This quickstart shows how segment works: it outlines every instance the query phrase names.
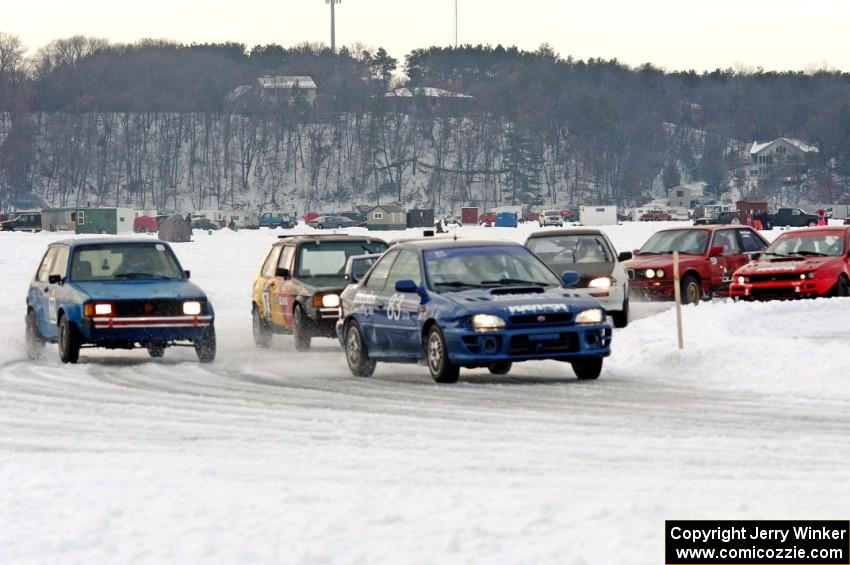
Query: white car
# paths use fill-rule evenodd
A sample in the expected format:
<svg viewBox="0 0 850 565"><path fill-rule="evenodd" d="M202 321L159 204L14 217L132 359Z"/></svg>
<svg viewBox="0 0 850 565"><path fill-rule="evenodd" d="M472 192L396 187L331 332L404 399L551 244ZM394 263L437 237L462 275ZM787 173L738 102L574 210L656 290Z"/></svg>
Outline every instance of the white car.
<svg viewBox="0 0 850 565"><path fill-rule="evenodd" d="M563 221L560 210L547 210L542 212L539 216L539 223L540 227L553 226L559 227L563 226Z"/></svg>
<svg viewBox="0 0 850 565"><path fill-rule="evenodd" d="M586 228L539 231L530 235L524 246L533 252L558 275L566 271L575 271L579 273L580 279L576 289L579 293L596 298L613 320L614 326L620 328L627 326L629 319L629 303L628 272L623 262L632 258L631 251L617 254L614 247L606 235L600 229Z"/></svg>

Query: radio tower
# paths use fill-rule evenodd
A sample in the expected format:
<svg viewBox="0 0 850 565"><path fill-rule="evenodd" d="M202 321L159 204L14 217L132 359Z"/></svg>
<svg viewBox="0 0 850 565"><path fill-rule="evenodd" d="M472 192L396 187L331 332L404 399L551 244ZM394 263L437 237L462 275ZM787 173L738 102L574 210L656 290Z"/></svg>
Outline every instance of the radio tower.
<svg viewBox="0 0 850 565"><path fill-rule="evenodd" d="M457 48L458 44L458 0L453 0L453 39L454 47Z"/></svg>
<svg viewBox="0 0 850 565"><path fill-rule="evenodd" d="M330 4L331 22L331 48L332 52L336 52L335 45L335 5L341 3L342 0L325 0L326 4Z"/></svg>

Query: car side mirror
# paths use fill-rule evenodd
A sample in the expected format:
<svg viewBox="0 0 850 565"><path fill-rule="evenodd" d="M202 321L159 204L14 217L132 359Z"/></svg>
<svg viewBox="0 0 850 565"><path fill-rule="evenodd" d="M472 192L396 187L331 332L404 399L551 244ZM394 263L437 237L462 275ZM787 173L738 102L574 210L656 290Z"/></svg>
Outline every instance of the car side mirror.
<svg viewBox="0 0 850 565"><path fill-rule="evenodd" d="M572 271L565 271L561 277L562 283L565 288L570 288L576 285L580 281L580 276L578 272Z"/></svg>
<svg viewBox="0 0 850 565"><path fill-rule="evenodd" d="M49 274L48 281L51 284L61 284L63 283L63 279L60 275L54 274L50 275Z"/></svg>
<svg viewBox="0 0 850 565"><path fill-rule="evenodd" d="M634 249L632 252L633 256L635 256L639 254L639 249Z"/></svg>
<svg viewBox="0 0 850 565"><path fill-rule="evenodd" d="M632 259L633 257L633 252L631 252L625 251L627 252L623 252L619 253L618 257L618 261L620 262L624 262Z"/></svg>
<svg viewBox="0 0 850 565"><path fill-rule="evenodd" d="M278 267L275 272L275 276L280 278L287 279L291 278L291 274L289 269Z"/></svg>
<svg viewBox="0 0 850 565"><path fill-rule="evenodd" d="M189 270L184 270L184 275L186 279L190 279L191 273L191 271Z"/></svg>
<svg viewBox="0 0 850 565"><path fill-rule="evenodd" d="M723 254L725 250L725 247L721 245L717 245L719 246L712 246L709 251L709 257L715 257Z"/></svg>
<svg viewBox="0 0 850 565"><path fill-rule="evenodd" d="M418 291L418 285L412 280L407 279L403 279L396 282L395 287L395 292L408 293L414 293Z"/></svg>

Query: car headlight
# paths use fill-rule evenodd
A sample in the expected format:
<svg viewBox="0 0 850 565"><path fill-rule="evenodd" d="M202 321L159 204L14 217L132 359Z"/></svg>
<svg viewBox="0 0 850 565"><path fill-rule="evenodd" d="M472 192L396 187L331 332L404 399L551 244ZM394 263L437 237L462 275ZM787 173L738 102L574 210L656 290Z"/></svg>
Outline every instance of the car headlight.
<svg viewBox="0 0 850 565"><path fill-rule="evenodd" d="M645 272L645 277L649 279L650 279L654 278L656 273L655 272L653 269L647 269Z"/></svg>
<svg viewBox="0 0 850 565"><path fill-rule="evenodd" d="M812 271L809 272L800 274L800 278L803 280L808 279L813 279L814 277L814 272Z"/></svg>
<svg viewBox="0 0 850 565"><path fill-rule="evenodd" d="M340 304L340 299L339 295L335 294L326 294L321 297L322 303L322 307L329 308L338 308Z"/></svg>
<svg viewBox="0 0 850 565"><path fill-rule="evenodd" d="M101 316L109 316L113 315L113 308L112 304L108 303L90 303L84 305L84 314L86 317Z"/></svg>
<svg viewBox="0 0 850 565"><path fill-rule="evenodd" d="M663 278L665 273L666 272L662 269L656 269L655 274L657 278Z"/></svg>
<svg viewBox="0 0 850 565"><path fill-rule="evenodd" d="M603 310L599 308L592 308L581 311L576 317L576 323L600 323L605 319L605 314Z"/></svg>
<svg viewBox="0 0 850 565"><path fill-rule="evenodd" d="M738 276L737 279L737 283L740 284L746 284L749 282L748 277L742 276Z"/></svg>
<svg viewBox="0 0 850 565"><path fill-rule="evenodd" d="M183 311L184 315L199 315L201 312L201 303L197 301L188 301L183 303Z"/></svg>
<svg viewBox="0 0 850 565"><path fill-rule="evenodd" d="M474 330L479 331L489 331L501 329L506 326L505 320L499 316L486 314L478 314L471 317L471 325Z"/></svg>
<svg viewBox="0 0 850 565"><path fill-rule="evenodd" d="M613 281L610 277L600 277L591 280L588 285L589 288L609 289L612 285Z"/></svg>

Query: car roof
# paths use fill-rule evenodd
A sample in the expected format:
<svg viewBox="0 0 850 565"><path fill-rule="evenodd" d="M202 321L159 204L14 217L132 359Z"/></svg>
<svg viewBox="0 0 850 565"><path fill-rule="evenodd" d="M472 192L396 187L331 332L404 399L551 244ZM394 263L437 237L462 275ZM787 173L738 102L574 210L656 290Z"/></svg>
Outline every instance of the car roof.
<svg viewBox="0 0 850 565"><path fill-rule="evenodd" d="M662 229L655 233L671 231L703 230L714 231L721 229L733 229L746 228L753 229L752 227L745 224L709 224L705 225L699 225L681 226Z"/></svg>
<svg viewBox="0 0 850 565"><path fill-rule="evenodd" d="M282 245L290 243L296 244L319 241L328 242L344 242L349 241L356 242L361 241L386 243L383 239L376 237L367 235L361 236L357 235L337 234L294 234L292 235L282 235L278 236L278 241L273 245Z"/></svg>
<svg viewBox="0 0 850 565"><path fill-rule="evenodd" d="M527 239L570 235L603 235L605 234L599 229L580 227L579 228L548 230L544 230L536 231L529 235Z"/></svg>
<svg viewBox="0 0 850 565"><path fill-rule="evenodd" d="M158 239L142 238L107 238L101 237L99 238L91 238L69 239L62 240L51 243L50 245L64 245L72 248L82 246L94 245L113 244L162 244L167 245L169 243Z"/></svg>
<svg viewBox="0 0 850 565"><path fill-rule="evenodd" d="M801 228L787 231L781 234L780 237L793 235L803 233L832 232L838 231L839 232L846 232L850 231L850 225L835 225L831 226L821 226Z"/></svg>
<svg viewBox="0 0 850 565"><path fill-rule="evenodd" d="M524 247L520 244L512 241L493 239L470 239L438 238L427 237L422 239L407 241L400 243L395 247L411 248L421 250L427 250L449 248L476 247L511 246L518 247Z"/></svg>

